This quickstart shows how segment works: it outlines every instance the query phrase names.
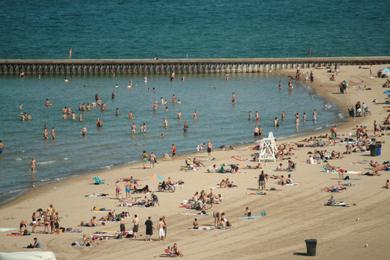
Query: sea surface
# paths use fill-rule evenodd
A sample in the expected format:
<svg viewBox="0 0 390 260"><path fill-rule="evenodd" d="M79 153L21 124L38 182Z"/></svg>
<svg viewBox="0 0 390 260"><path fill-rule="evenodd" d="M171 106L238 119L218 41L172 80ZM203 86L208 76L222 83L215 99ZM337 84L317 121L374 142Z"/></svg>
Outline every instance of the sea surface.
<svg viewBox="0 0 390 260"><path fill-rule="evenodd" d="M243 0L239 1L223 0L146 0L114 0L110 1L98 0L50 0L28 1L2 0L0 4L0 58L67 58L69 48L73 49L73 58L151 58L156 57L169 58L248 57L285 57L308 56L310 48L312 56L341 56L390 55L390 1L348 0L294 0Z"/></svg>
<svg viewBox="0 0 390 260"><path fill-rule="evenodd" d="M298 82L290 92L287 86L288 78L264 74L233 74L228 81L224 75L197 75L187 76L182 81L180 77L172 82L165 76L150 76L146 85L143 76L123 77L71 77L67 83L60 77L28 77L23 79L15 77L0 77L0 84L0 137L7 146L0 158L0 201L4 201L20 194L30 188L67 177L98 169L109 169L115 165L131 163L139 160L143 150L153 151L159 156L170 152L171 145L175 142L179 154L196 151L197 145L211 140L216 147L254 142L253 131L257 121L248 120L249 111L260 111L260 125L264 130L265 136L271 130L277 138L299 134L328 127L332 123L342 120L335 106L326 102L320 97L313 94L310 88ZM97 93L108 106L105 112L95 109L84 113L84 122L62 118L62 107L70 107L79 115L78 104L94 101ZM308 121L300 127L299 133L295 129L295 112L307 113ZM55 141L43 139L43 127L56 128L57 136ZM275 116L280 117L282 111L287 112L287 118L278 129L274 129L273 120ZM161 97L168 100L167 111L163 105L156 111L152 111L152 104L155 100L160 103ZM138 129L137 134L131 136L130 129L132 123L127 114L133 112ZM30 173L30 158L36 158L39 168L35 174ZM23 122L19 120L20 111L32 114L32 120ZM104 120L104 126L98 130L94 124L98 116ZM318 111L318 122L315 124L311 121L313 108ZM147 125L147 134L138 133L139 127L144 121ZM88 134L85 138L81 136L80 129L87 126ZM180 100L182 104L172 104L173 93ZM196 110L199 115L199 120L193 120L190 114ZM236 94L237 102L234 106L231 102L232 91ZM185 119L189 125L188 133L184 133L183 127ZM47 97L54 105L48 108L44 105ZM163 118L167 118L169 125L167 129L163 128ZM176 115L180 110L183 115L179 121ZM128 83L131 79L134 86L129 90ZM116 108L119 108L119 116L115 115ZM279 80L282 88L278 88ZM111 99L114 91L115 98Z"/></svg>

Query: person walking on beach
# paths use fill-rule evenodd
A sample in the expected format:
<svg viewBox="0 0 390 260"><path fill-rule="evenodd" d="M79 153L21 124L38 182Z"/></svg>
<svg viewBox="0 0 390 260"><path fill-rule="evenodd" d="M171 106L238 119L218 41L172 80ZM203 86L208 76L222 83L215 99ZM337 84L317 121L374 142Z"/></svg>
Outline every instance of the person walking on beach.
<svg viewBox="0 0 390 260"><path fill-rule="evenodd" d="M212 142L209 140L207 144L207 149L208 155L210 158L212 150L213 146Z"/></svg>
<svg viewBox="0 0 390 260"><path fill-rule="evenodd" d="M259 186L259 190L265 190L266 188L265 176L264 171L261 171L261 174L259 175L258 182Z"/></svg>
<svg viewBox="0 0 390 260"><path fill-rule="evenodd" d="M176 151L177 149L175 144L172 144L171 151L172 158L174 158L176 154Z"/></svg>
<svg viewBox="0 0 390 260"><path fill-rule="evenodd" d="M35 159L33 157L30 163L32 173L34 173L36 170L37 163Z"/></svg>
<svg viewBox="0 0 390 260"><path fill-rule="evenodd" d="M147 241L151 241L151 238L153 234L153 223L150 216L149 216L147 220L145 222L146 232L146 236L145 240Z"/></svg>
<svg viewBox="0 0 390 260"><path fill-rule="evenodd" d="M162 220L164 225L163 227L165 236L166 239L167 235L167 225L165 216L162 216Z"/></svg>
<svg viewBox="0 0 390 260"><path fill-rule="evenodd" d="M140 222L138 217L137 214L135 214L133 220L132 219L133 227L133 239L136 239L137 238L137 234L139 229L139 222Z"/></svg>

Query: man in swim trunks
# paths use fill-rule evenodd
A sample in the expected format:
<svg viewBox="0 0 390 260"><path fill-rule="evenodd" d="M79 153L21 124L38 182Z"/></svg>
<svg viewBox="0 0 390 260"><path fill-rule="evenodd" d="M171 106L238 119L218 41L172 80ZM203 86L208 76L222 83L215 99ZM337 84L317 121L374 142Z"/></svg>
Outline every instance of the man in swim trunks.
<svg viewBox="0 0 390 260"><path fill-rule="evenodd" d="M137 237L137 235L139 227L139 219L137 215L138 214L135 214L133 220L132 219L133 227L133 238L136 239Z"/></svg>
<svg viewBox="0 0 390 260"><path fill-rule="evenodd" d="M207 146L208 157L209 156L211 156L211 154L213 146L212 142L209 140Z"/></svg>

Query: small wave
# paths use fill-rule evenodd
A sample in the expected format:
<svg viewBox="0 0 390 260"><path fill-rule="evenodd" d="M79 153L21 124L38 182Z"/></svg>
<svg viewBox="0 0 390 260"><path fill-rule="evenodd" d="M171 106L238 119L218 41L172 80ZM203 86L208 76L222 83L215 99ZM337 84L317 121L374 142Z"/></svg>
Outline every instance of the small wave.
<svg viewBox="0 0 390 260"><path fill-rule="evenodd" d="M66 161L70 159L66 157L62 159Z"/></svg>
<svg viewBox="0 0 390 260"><path fill-rule="evenodd" d="M41 179L40 182L47 182L51 180L50 178L43 178L45 179Z"/></svg>
<svg viewBox="0 0 390 260"><path fill-rule="evenodd" d="M18 161L22 161L23 159L20 157L18 157L14 160Z"/></svg>
<svg viewBox="0 0 390 260"><path fill-rule="evenodd" d="M344 119L344 115L342 113L338 113L339 120L340 119Z"/></svg>
<svg viewBox="0 0 390 260"><path fill-rule="evenodd" d="M109 165L101 167L103 169L110 169L115 165L112 164L110 165Z"/></svg>
<svg viewBox="0 0 390 260"><path fill-rule="evenodd" d="M56 162L55 160L51 160L53 161L47 161L39 162L36 164L40 165L43 165L52 164Z"/></svg>
<svg viewBox="0 0 390 260"><path fill-rule="evenodd" d="M333 106L330 104L325 104L324 107L325 110L328 110L332 108Z"/></svg>
<svg viewBox="0 0 390 260"><path fill-rule="evenodd" d="M316 127L315 130L320 130L324 128L322 127L321 125L320 127Z"/></svg>

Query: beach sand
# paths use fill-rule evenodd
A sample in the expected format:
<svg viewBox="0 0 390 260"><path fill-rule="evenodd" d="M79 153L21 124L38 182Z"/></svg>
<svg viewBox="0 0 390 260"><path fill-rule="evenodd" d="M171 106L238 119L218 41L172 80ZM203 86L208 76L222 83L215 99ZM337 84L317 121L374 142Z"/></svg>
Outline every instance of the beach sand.
<svg viewBox="0 0 390 260"><path fill-rule="evenodd" d="M297 164L297 170L292 173L293 180L300 185L289 187L276 185L276 180L271 180L266 184L281 191L268 191L266 196L247 195L256 191L259 170L243 169L237 174L224 174L206 173L206 167L196 171L179 171L186 157L199 157L207 166L224 163L238 163L242 166L255 163L235 160L231 156L250 157L252 145L227 151L212 151L216 161L209 161L206 153L179 157L173 160L161 161L152 169L143 170L141 164L128 165L73 178L38 188L5 205L0 207L0 227L17 227L22 219L30 221L32 212L39 208L47 208L50 203L60 212L62 227L76 227L82 220L87 221L94 215L99 217L105 214L91 211L93 206L109 208L115 208L117 212L129 211L131 216L138 214L141 220L140 231L141 236L138 240L116 239L99 241L98 245L90 248L73 248L70 243L81 238L81 233L66 233L58 235L37 234L21 237L12 237L0 232L0 251L9 252L27 250L22 248L32 241L35 235L45 244L45 250L53 251L59 259L121 259L125 258L152 259L159 256L167 246L177 242L186 259L305 259L302 253L306 252L305 239L314 238L318 240L316 259L389 259L390 251L388 244L390 240L390 190L382 189L390 173L385 172L380 176L371 177L351 174L353 186L342 192L333 194L337 200L349 202L350 207L328 207L322 206L332 194L322 191L324 187L336 184L339 179L337 174L324 173L320 171L321 165L309 165L305 163L312 148L298 148L292 158ZM382 102L386 99L382 85L386 80L370 77L369 70L352 66L343 66L335 81L329 81L330 74L324 69L313 69L315 81L312 85L317 94L325 97L334 102L343 110L359 101L367 103L372 114L338 126L338 133L348 135L357 124L365 124L372 133L374 120L383 121L387 114L383 104L373 104L372 99ZM111 199L87 198L83 196L98 191L115 195L115 180L130 175L142 180L141 185L148 184L154 191L158 184L151 178L152 174L184 180L185 184L173 193L158 193L160 206L148 208L135 207L127 208L116 207L118 201ZM228 230L190 231L195 216L184 215L185 212L196 212L178 207L180 203L198 191L208 191L227 176L239 187L227 189L215 189L214 193L221 193L224 199L221 204L213 206L211 211L224 211L234 227ZM380 157L370 157L368 153L353 153L340 160L331 160L331 164L353 171L369 171L368 162L372 159L382 162L390 159L390 134L377 139L385 142ZM145 242L145 220L150 215L156 227L160 216L166 216L168 227L168 238L163 241ZM82 228L84 234L91 234L95 231L119 231L118 222L93 228ZM265 209L268 216L253 220L242 219L246 206L256 214ZM262 165L267 174L287 175L287 172L274 172L278 162ZM341 96L337 84L345 79L350 81L349 93ZM200 225L213 224L213 216L198 217ZM95 174L106 180L106 184L96 186L91 184ZM346 151L343 143L325 148L329 150ZM305 137L297 137L277 142L295 142ZM131 228L131 218L126 218L126 229ZM376 72L381 66L372 66L372 71ZM364 84L372 90L363 90ZM284 72L293 75L295 71ZM153 238L157 239L157 230ZM310 118L311 111L307 111Z"/></svg>

